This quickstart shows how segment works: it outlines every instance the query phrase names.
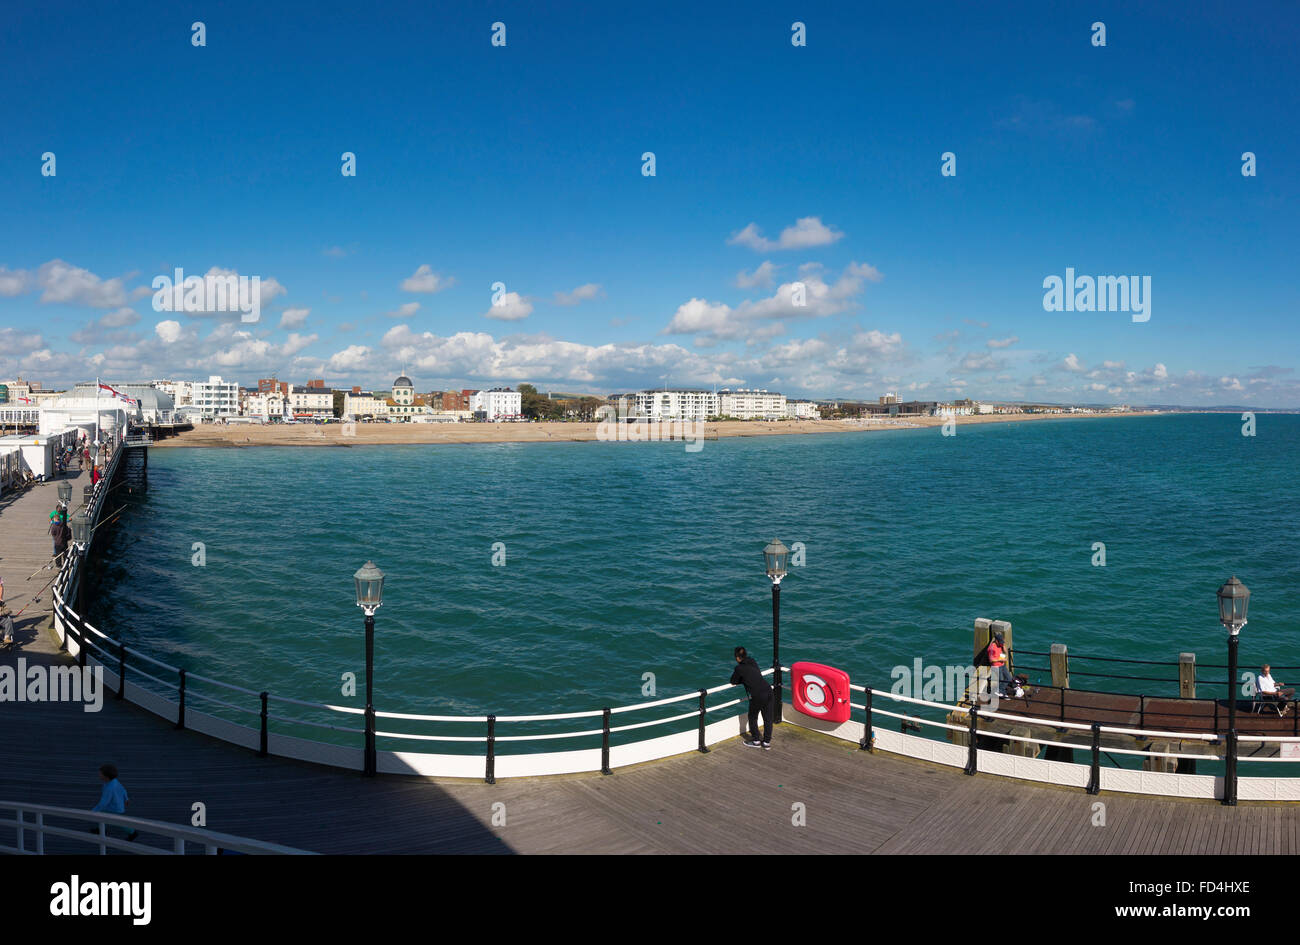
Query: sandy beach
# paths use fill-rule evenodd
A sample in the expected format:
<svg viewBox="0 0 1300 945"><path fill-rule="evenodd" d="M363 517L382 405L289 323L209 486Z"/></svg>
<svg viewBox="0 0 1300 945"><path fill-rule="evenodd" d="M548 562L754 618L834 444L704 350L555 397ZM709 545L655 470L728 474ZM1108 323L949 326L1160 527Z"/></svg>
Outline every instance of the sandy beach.
<svg viewBox="0 0 1300 945"><path fill-rule="evenodd" d="M383 445L556 442L586 442L606 438L598 433L599 423L534 422L515 423L393 424L389 423L233 425L205 424L155 443L156 447L350 446ZM789 421L729 421L705 424L705 439L776 435L854 433L941 426L945 421L940 416L901 419ZM1067 414L981 415L956 418L957 429L976 424L1150 416L1148 412L1092 414ZM651 423L648 439L669 439L674 432L681 438L680 427L665 423L660 434Z"/></svg>

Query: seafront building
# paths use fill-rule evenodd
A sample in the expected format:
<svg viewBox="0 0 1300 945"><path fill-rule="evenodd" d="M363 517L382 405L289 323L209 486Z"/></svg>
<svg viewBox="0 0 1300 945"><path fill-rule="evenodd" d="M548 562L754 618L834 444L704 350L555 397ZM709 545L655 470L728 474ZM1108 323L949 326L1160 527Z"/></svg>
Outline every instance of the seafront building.
<svg viewBox="0 0 1300 945"><path fill-rule="evenodd" d="M219 376L210 376L206 382L194 382L191 391L191 406L198 419L205 420L221 419L238 415L240 403L239 386L236 382L228 382Z"/></svg>
<svg viewBox="0 0 1300 945"><path fill-rule="evenodd" d="M470 398L470 409L476 419L492 422L498 422L522 419L522 394L509 388L492 388L494 389L475 391Z"/></svg>
<svg viewBox="0 0 1300 945"><path fill-rule="evenodd" d="M719 415L719 393L704 390L684 389L664 389L653 391L642 391L635 394L635 404L638 415L653 422L706 420Z"/></svg>
<svg viewBox="0 0 1300 945"><path fill-rule="evenodd" d="M786 418L797 420L815 420L821 418L818 406L815 402L808 400L786 400Z"/></svg>
<svg viewBox="0 0 1300 945"><path fill-rule="evenodd" d="M772 420L785 419L787 415L785 395L768 391L764 389L755 390L743 389L731 390L725 389L718 392L718 415L743 420Z"/></svg>

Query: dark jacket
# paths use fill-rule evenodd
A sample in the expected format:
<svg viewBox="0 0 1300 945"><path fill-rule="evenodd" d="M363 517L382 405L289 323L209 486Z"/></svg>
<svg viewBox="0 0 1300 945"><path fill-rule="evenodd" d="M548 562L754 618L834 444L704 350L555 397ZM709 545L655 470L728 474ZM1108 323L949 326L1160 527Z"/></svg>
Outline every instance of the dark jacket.
<svg viewBox="0 0 1300 945"><path fill-rule="evenodd" d="M743 661L737 664L730 681L732 685L743 684L751 700L762 702L769 700L772 692L771 686L763 676L757 663L753 658L747 656Z"/></svg>

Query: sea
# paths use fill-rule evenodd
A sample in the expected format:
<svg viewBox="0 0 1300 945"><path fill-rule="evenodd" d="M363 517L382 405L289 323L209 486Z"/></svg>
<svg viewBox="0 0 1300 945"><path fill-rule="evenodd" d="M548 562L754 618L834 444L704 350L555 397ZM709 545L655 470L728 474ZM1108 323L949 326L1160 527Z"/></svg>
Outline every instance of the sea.
<svg viewBox="0 0 1300 945"><path fill-rule="evenodd" d="M737 644L768 666L772 657L772 596L761 549L776 537L798 552L779 593L781 661L810 660L845 669L854 682L889 689L901 666L969 664L976 617L1010 621L1019 670L1044 683L1051 644L1067 644L1075 672L1094 656L1159 662L1091 666L1128 679L1074 677L1075 687L1175 695L1179 652L1196 652L1203 680L1225 680L1226 635L1218 621L1216 588L1234 574L1253 592L1240 650L1244 670L1270 660L1282 682L1300 682L1300 517L1295 498L1300 416L1260 414L1250 436L1239 413L1048 419L958 426L953 437L937 428L711 439L693 453L677 442L151 449L148 490L116 493L126 509L97 553L92 622L142 653L245 688L314 702L343 703L349 673L364 680L365 637L352 574L370 560L386 573L382 606L375 616L375 706L383 712L478 715L571 712L661 698L727 682Z"/></svg>

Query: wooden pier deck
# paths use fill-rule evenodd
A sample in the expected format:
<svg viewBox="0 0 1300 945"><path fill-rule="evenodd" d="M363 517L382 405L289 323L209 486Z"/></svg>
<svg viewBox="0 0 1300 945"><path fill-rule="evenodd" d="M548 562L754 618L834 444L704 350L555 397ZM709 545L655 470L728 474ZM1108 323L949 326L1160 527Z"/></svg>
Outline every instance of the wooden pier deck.
<svg viewBox="0 0 1300 945"><path fill-rule="evenodd" d="M102 711L87 713L80 704L0 702L0 798L88 809L99 796L98 765L115 762L132 799L129 814L189 825L195 804L203 804L210 829L327 853L1046 853L1287 854L1300 852L1300 805L1248 803L1229 809L1214 802L1100 794L979 775L901 757L861 752L853 745L789 725L779 726L771 753L745 748L737 742L604 775L508 780L493 785L393 776L364 779L359 774L255 754L169 724L132 705L106 698ZM43 582L22 580L49 556L42 523L56 499L52 483L0 501L0 556L9 600L20 609ZM50 664L66 660L48 631L49 597L20 620L19 645L0 655L0 664ZM794 825L795 805L803 805L806 826ZM1105 804L1105 826L1096 826L1097 803Z"/></svg>

